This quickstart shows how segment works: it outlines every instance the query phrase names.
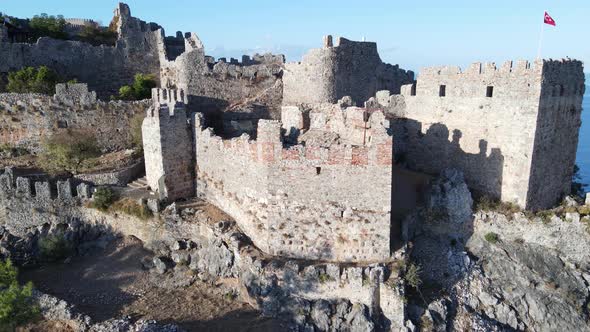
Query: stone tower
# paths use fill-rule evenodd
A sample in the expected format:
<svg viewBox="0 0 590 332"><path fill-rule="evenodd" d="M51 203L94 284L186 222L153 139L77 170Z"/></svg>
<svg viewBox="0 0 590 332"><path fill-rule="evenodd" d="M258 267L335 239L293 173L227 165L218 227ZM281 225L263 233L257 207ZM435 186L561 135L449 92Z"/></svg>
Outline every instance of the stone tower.
<svg viewBox="0 0 590 332"><path fill-rule="evenodd" d="M194 196L192 161L192 146L185 108L186 96L183 90L153 89L152 93L153 105L148 111L142 125L143 143L147 182L151 189L158 194L160 199L171 202L179 199Z"/></svg>

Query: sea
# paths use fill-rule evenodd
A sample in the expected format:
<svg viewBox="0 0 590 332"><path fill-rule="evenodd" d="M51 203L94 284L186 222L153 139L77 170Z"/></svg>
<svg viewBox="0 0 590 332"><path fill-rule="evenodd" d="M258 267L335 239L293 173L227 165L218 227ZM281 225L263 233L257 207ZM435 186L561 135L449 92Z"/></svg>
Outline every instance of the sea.
<svg viewBox="0 0 590 332"><path fill-rule="evenodd" d="M585 95L583 100L582 123L580 130L577 154L577 160L576 162L580 169L579 173L581 177L581 181L585 186L586 193L590 191L590 86L587 86ZM590 78L590 74L587 78L587 82Z"/></svg>

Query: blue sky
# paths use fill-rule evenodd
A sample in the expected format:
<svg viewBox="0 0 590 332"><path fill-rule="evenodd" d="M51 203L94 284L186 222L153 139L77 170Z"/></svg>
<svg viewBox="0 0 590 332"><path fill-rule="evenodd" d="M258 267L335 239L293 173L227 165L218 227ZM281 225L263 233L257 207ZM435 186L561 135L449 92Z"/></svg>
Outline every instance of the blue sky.
<svg viewBox="0 0 590 332"><path fill-rule="evenodd" d="M494 61L499 63L509 59L535 59L544 10L548 11L558 23L556 28L546 26L543 47L543 57L561 58L567 56L585 61L590 72L590 44L587 40L590 29L590 0L504 0L482 1L467 0L447 1L424 0L419 2L389 0L385 1L311 0L285 1L252 0L246 1L213 0L203 1L175 0L128 0L133 16L162 25L169 36L178 30L196 32L204 43L208 54L215 56L238 56L242 54L268 50L286 55L288 61L297 61L307 49L320 46L323 35L330 34L356 40L376 41L384 61L409 69L418 70L424 66L451 64L465 66L474 61ZM14 16L27 17L40 13L61 14L67 17L80 17L97 19L108 25L117 1L43 0L0 0L0 10Z"/></svg>

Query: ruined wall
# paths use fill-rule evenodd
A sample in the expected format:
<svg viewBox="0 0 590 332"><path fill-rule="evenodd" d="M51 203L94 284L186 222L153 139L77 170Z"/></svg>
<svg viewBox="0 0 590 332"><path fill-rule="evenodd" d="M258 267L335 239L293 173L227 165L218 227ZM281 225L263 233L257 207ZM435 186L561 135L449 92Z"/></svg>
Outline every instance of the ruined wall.
<svg viewBox="0 0 590 332"><path fill-rule="evenodd" d="M194 194L192 166L193 154L185 107L186 97L183 90L153 89L152 94L153 105L148 111L142 125L142 132L147 183L153 191L158 193L160 198L164 200L172 201L193 196Z"/></svg>
<svg viewBox="0 0 590 332"><path fill-rule="evenodd" d="M130 102L126 101L115 101L105 102L97 100L95 92L89 92L86 84L59 84L56 88L56 94L52 96L36 94L22 94L0 93L0 142L11 146L24 148L32 152L38 152L41 148L42 143L53 134L70 129L82 130L91 134L96 137L98 145L103 149L109 151L132 147L132 138L130 128L131 119L136 115L144 114L151 104L151 100Z"/></svg>
<svg viewBox="0 0 590 332"><path fill-rule="evenodd" d="M302 62L285 64L283 104L287 105L329 103L333 103L345 96L351 96L355 103L361 103L373 96L377 91L386 89L399 94L401 85L413 82L413 73L382 62L377 51L377 43L369 42L355 42L339 37L337 44L333 47L331 35L324 38L324 47L319 49L313 49L303 57Z"/></svg>
<svg viewBox="0 0 590 332"><path fill-rule="evenodd" d="M159 54L163 52L164 38L164 31L157 25L153 23L146 23L136 18L132 17L128 6L120 3L115 12L115 19L117 23L119 38L115 47L105 46L93 46L85 42L58 40L44 37L39 39L35 44L21 43L12 43L0 40L0 72L15 71L27 66L39 66L44 65L53 69L65 78L70 79L76 78L78 81L88 83L91 89L97 91L100 97L107 97L117 93L119 88L123 85L131 83L135 74L140 73L154 74L159 79Z"/></svg>
<svg viewBox="0 0 590 332"><path fill-rule="evenodd" d="M210 121L216 116L223 120L277 118L282 96L282 86L280 81L284 59L283 55L274 55L268 54L252 58L244 56L241 63L232 58L229 63L223 57L216 62L212 57L205 56L203 45L196 35L188 33L185 36L184 52L176 57L165 57L161 59L161 82L163 87L173 87L185 89L189 99L191 110L207 113ZM223 113L218 111L228 111Z"/></svg>
<svg viewBox="0 0 590 332"><path fill-rule="evenodd" d="M579 124L581 97L554 97L556 102L550 102L545 95L546 76L545 69L548 65L566 80L576 79L568 83L579 88L583 83L582 68L580 62L537 61L532 67L527 61L519 61L514 65L509 61L497 69L494 64L474 64L462 73L458 67L425 68L421 73L415 86L409 85L403 87L401 95L393 95L385 106L395 119L393 125L395 134L404 133L395 141L400 143L396 150L410 168L433 174L450 167L457 168L463 171L467 182L476 192L516 203L527 208L546 208L557 202L570 182L567 175L573 168ZM530 185L544 187L546 182L548 186L541 196L531 194ZM554 122L544 134L538 129L539 123ZM550 116L558 103L564 109L568 105L567 111ZM565 160L564 164L549 166L556 160ZM534 151L546 151L534 160ZM539 137L546 137L545 143L538 143ZM541 176L535 176L534 172L540 172ZM381 97L382 103L388 98Z"/></svg>
<svg viewBox="0 0 590 332"><path fill-rule="evenodd" d="M284 146L281 137L281 122L261 120L258 125L258 136L256 141L251 141L247 135L226 141L212 134L211 128L202 129L202 118L195 116L194 127L196 141L197 191L200 196L212 202L236 219L240 226L259 248L270 254L293 257L339 261L377 261L387 259L390 254L392 154L392 142L377 114L372 116L374 127L368 126L367 137L372 137L366 145L334 144L329 146L309 145Z"/></svg>

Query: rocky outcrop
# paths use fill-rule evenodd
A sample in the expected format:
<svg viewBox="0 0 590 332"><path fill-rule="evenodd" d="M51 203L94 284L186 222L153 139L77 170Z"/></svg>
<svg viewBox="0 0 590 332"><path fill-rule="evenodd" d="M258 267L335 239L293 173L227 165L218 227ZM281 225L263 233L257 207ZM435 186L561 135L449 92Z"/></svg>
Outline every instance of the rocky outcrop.
<svg viewBox="0 0 590 332"><path fill-rule="evenodd" d="M590 241L586 220L576 213L572 212L557 216L547 212L536 215L519 213L507 216L495 211L465 213L471 210L471 198L467 197L459 176L450 176L445 172L442 177L435 181L426 207L409 218L412 226L411 239L414 244L412 258L423 267L422 277L425 283L427 305L419 298L410 305L410 317L416 325L438 331L457 331L461 330L484 331L589 331L590 271L587 257Z"/></svg>

